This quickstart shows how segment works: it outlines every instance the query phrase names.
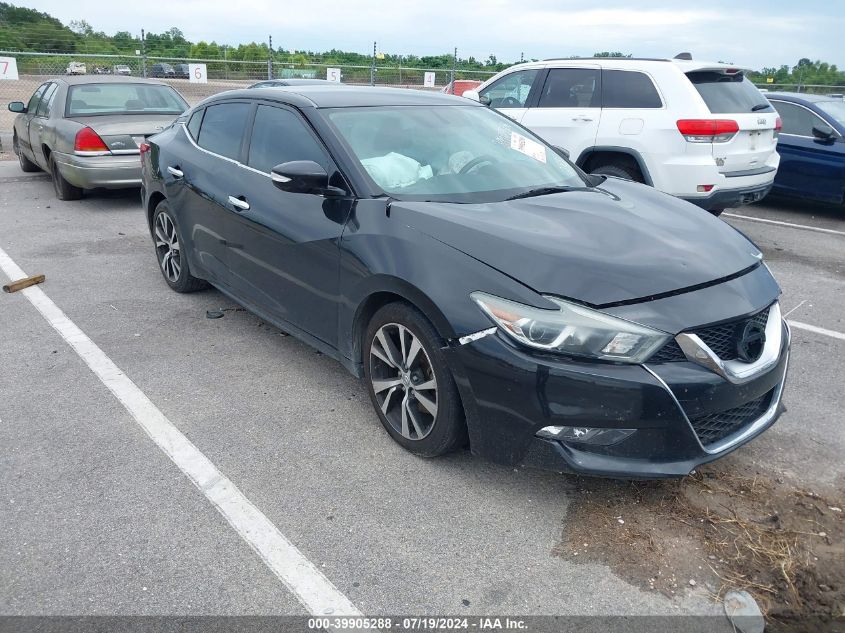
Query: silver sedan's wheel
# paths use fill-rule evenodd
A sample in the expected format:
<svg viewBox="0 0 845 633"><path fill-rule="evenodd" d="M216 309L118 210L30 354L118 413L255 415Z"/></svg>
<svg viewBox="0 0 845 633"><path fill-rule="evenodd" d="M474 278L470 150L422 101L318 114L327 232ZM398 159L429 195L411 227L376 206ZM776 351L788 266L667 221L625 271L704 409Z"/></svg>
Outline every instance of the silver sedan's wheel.
<svg viewBox="0 0 845 633"><path fill-rule="evenodd" d="M179 241L175 226L169 215L165 212L161 212L156 217L154 229L156 250L161 268L166 278L173 283L177 283L179 279L182 265Z"/></svg>
<svg viewBox="0 0 845 633"><path fill-rule="evenodd" d="M430 434L435 424L438 408L438 389L437 380L429 357L420 340L405 326L395 323L387 323L378 329L370 344L369 375L376 401L384 416L396 432L408 440L421 440Z"/></svg>

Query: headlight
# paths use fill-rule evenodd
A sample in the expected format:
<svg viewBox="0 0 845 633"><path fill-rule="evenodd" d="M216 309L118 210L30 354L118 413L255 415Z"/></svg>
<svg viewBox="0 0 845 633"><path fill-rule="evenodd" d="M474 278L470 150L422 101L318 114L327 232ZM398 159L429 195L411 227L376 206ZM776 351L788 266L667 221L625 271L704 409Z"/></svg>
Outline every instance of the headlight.
<svg viewBox="0 0 845 633"><path fill-rule="evenodd" d="M642 363L669 340L671 335L549 296L544 297L557 305L557 309L540 309L479 292L472 292L471 297L502 331L520 343L535 349L569 354L575 356L629 363Z"/></svg>

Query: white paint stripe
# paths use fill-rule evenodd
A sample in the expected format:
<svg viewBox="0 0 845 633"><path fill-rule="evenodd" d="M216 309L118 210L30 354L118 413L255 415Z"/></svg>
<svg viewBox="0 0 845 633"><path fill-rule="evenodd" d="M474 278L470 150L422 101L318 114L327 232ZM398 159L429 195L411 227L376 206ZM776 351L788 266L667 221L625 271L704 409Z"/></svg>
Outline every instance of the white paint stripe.
<svg viewBox="0 0 845 633"><path fill-rule="evenodd" d="M822 233L845 236L845 231L841 231L810 226L781 221L766 219L731 213L723 213L722 216L725 216L753 222L757 222L794 228Z"/></svg>
<svg viewBox="0 0 845 633"><path fill-rule="evenodd" d="M837 339L845 341L845 333L835 331L797 321L788 320L789 325L794 328L800 329L831 337Z"/></svg>
<svg viewBox="0 0 845 633"><path fill-rule="evenodd" d="M215 506L231 525L306 608L312 615L361 615L356 607L279 531L277 527L176 428L141 390L111 360L88 336L83 333L39 287L35 286L20 291L76 352L100 380L113 394L159 447ZM24 271L0 247L0 267L11 280L26 277Z"/></svg>

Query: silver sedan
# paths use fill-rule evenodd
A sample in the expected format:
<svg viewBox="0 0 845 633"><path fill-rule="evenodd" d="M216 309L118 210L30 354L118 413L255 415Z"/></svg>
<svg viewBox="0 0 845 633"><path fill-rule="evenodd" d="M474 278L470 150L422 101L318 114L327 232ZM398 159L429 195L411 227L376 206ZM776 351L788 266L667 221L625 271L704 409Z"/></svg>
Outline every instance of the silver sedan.
<svg viewBox="0 0 845 633"><path fill-rule="evenodd" d="M74 76L47 80L33 94L28 103L16 102L9 103L9 110L18 114L14 122L13 147L24 172L43 170L51 175L57 197L62 200L79 200L84 190L101 187L113 189L139 187L141 180L139 155L140 145L148 136L160 132L189 107L177 90L161 82L135 78Z"/></svg>

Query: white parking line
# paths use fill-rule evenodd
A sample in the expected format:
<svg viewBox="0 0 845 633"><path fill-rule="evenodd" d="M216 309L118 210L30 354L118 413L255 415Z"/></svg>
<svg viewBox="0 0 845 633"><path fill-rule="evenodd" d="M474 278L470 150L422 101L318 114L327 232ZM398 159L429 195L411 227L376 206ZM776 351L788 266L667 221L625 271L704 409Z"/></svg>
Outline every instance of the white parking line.
<svg viewBox="0 0 845 633"><path fill-rule="evenodd" d="M20 291L79 356L120 402L150 437L220 512L237 532L307 609L312 615L361 615L358 610L278 529L228 478L178 430L120 368L83 332L63 312L38 286ZM0 247L0 268L12 280L28 276Z"/></svg>
<svg viewBox="0 0 845 633"><path fill-rule="evenodd" d="M786 222L730 213L723 213L722 217L730 217L753 222L757 222L788 227L793 228L835 235L845 236L845 231L841 231Z"/></svg>
<svg viewBox="0 0 845 633"><path fill-rule="evenodd" d="M808 331L845 341L845 333L843 333L827 329L797 321L788 320L788 322L791 327Z"/></svg>

